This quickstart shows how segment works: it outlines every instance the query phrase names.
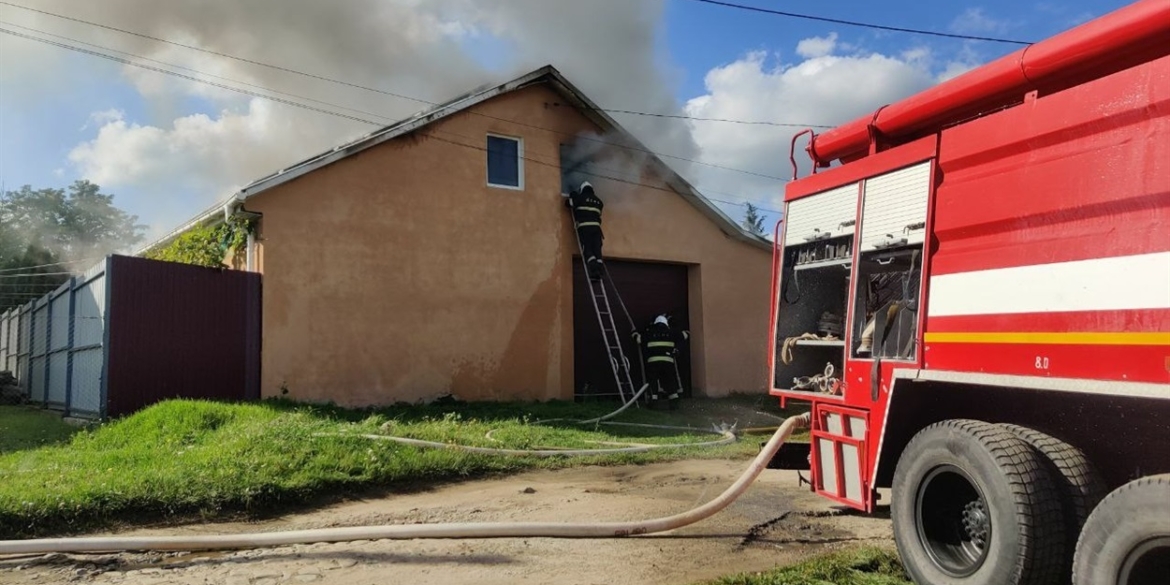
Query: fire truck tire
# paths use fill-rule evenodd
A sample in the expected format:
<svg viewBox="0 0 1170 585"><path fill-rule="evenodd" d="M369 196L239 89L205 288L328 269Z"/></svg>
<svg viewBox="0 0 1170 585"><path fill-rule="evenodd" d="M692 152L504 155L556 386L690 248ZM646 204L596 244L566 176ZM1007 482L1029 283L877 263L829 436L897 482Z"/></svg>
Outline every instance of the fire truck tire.
<svg viewBox="0 0 1170 585"><path fill-rule="evenodd" d="M891 511L895 540L905 568L915 582L921 585L1053 585L1060 580L1065 544L1060 502L1056 483L1039 452L1015 434L999 426L981 421L959 419L943 421L926 427L912 438L898 460L893 481Z"/></svg>
<svg viewBox="0 0 1170 585"><path fill-rule="evenodd" d="M1073 585L1129 585L1164 584L1170 581L1170 474L1147 477L1132 481L1111 492L1091 513L1078 539L1073 567Z"/></svg>
<svg viewBox="0 0 1170 585"><path fill-rule="evenodd" d="M1062 564L1065 568L1062 582L1068 582L1077 539L1085 522L1092 511L1108 492L1105 482L1097 469L1079 448L1044 433L1030 428L1011 424L1001 424L1003 428L1007 429L1028 443L1042 454L1061 496L1066 547Z"/></svg>

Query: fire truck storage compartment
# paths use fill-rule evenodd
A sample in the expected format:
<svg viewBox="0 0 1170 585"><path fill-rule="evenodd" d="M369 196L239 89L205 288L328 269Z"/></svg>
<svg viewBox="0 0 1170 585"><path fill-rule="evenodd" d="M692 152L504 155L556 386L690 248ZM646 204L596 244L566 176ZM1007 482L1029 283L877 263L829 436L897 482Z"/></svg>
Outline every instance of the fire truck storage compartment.
<svg viewBox="0 0 1170 585"><path fill-rule="evenodd" d="M930 196L931 160L867 179L864 184L861 228L859 235L858 265L850 348L852 357L914 360L917 353L918 312L927 210Z"/></svg>
<svg viewBox="0 0 1170 585"><path fill-rule="evenodd" d="M863 480L868 476L864 468L867 460L865 442L868 425L868 412L829 404L820 403L815 406L812 453L813 479L815 492L840 502L863 509L869 504Z"/></svg>
<svg viewBox="0 0 1170 585"><path fill-rule="evenodd" d="M844 364L844 329L857 209L858 184L854 183L792 201L787 208L781 293L778 302L774 388L787 390L829 370L830 364L832 377L839 377Z"/></svg>

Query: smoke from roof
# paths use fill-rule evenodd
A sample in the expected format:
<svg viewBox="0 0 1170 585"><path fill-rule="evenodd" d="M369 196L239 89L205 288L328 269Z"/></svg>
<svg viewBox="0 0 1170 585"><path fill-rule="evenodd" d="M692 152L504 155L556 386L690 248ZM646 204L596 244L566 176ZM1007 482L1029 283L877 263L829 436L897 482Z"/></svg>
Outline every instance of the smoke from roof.
<svg viewBox="0 0 1170 585"><path fill-rule="evenodd" d="M669 113L682 113L655 47L665 0L558 2L539 0L352 0L337 3L314 0L104 0L100 3L65 0L38 0L29 6L257 61L439 103L481 85L500 83L545 64L553 64L602 107ZM168 185L166 196L132 201L136 213L164 231L249 181L372 130L374 126L247 97L217 88L126 66L121 70L145 99L148 120L131 120L112 103L94 106L97 136L75 147L69 157L83 175L111 191L130 186L157 193L159 185ZM361 90L39 14L9 9L5 18L41 30L352 109L310 104L385 124L429 107L424 103ZM652 149L692 159L698 150L685 121L620 115L617 119ZM193 98L198 98L203 113L189 114Z"/></svg>

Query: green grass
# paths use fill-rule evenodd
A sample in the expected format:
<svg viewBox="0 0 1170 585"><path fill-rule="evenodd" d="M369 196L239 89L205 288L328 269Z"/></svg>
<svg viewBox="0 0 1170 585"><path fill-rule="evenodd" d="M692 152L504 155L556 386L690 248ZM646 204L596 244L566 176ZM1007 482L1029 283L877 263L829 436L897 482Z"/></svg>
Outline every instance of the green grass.
<svg viewBox="0 0 1170 585"><path fill-rule="evenodd" d="M912 585L905 574L895 553L886 549L869 547L816 557L797 564L759 573L747 573L721 578L703 585Z"/></svg>
<svg viewBox="0 0 1170 585"><path fill-rule="evenodd" d="M20 406L0 406L0 454L43 446L67 441L80 428L66 423L58 415Z"/></svg>
<svg viewBox="0 0 1170 585"><path fill-rule="evenodd" d="M176 400L160 403L131 416L74 435L69 443L0 454L0 538L45 536L134 522L229 516L241 512L277 511L325 496L335 497L373 489L405 490L439 482L528 469L590 464L626 464L686 458L749 458L759 451L759 436L748 436L733 444L716 448L681 448L644 453L565 458L505 457L416 447L343 435L347 433L385 433L436 441L515 448L558 447L605 447L591 442L630 440L641 443L710 441L713 435L617 427L582 428L564 423L531 424L537 420L561 417L583 419L609 412L614 405L558 403L524 404L466 403L356 411L324 406L307 406L278 401L237 405L203 401ZM699 423L705 429L727 412L706 408L719 401L693 401L705 407L672 412L626 411L620 420L678 425ZM484 435L495 428L495 443ZM748 411L741 406L733 414Z"/></svg>

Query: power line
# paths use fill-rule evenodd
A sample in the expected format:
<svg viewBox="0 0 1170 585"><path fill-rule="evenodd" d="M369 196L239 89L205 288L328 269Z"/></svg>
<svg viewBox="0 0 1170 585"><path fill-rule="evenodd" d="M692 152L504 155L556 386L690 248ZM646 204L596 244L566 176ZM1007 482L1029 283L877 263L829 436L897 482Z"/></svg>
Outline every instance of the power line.
<svg viewBox="0 0 1170 585"><path fill-rule="evenodd" d="M137 67L182 78L187 80L206 84L230 91L234 91L255 97L270 100L287 105L321 113L332 115L379 126L383 124L347 114L323 109L278 97L265 95L245 89L237 88L171 71L131 61L131 60L58 42L21 33L8 29L0 28L0 33L7 34L94 56Z"/></svg>
<svg viewBox="0 0 1170 585"><path fill-rule="evenodd" d="M69 272L45 272L43 273L23 273L25 274L0 275L0 279L23 278L36 277L51 276L72 275L75 273Z"/></svg>
<svg viewBox="0 0 1170 585"><path fill-rule="evenodd" d="M363 90L402 99L434 106L439 104L433 101L371 87L334 78L328 77L204 48L91 21L0 0L0 4L113 31L234 60L258 66ZM643 116L741 124L808 128L830 128L834 126L762 121L751 121L716 118L695 117L680 115L645 112L630 110L597 108L599 111Z"/></svg>
<svg viewBox="0 0 1170 585"><path fill-rule="evenodd" d="M807 128L816 128L823 129L832 128L835 126L829 125L812 125L792 123L786 123L766 121L753 121L719 118L715 118L697 117L671 114L649 113L629 110L598 108L601 111L608 113L614 113L636 115L663 118L683 119L684 120L717 122L747 125L760 125L782 127Z"/></svg>
<svg viewBox="0 0 1170 585"><path fill-rule="evenodd" d="M293 94L251 83L233 79L170 63L104 46L86 42L81 40L1 20L0 24L17 27L29 31L106 51L117 53L138 59L177 69L185 70L205 76L295 98L375 117L379 117L392 122L393 118L379 114Z"/></svg>
<svg viewBox="0 0 1170 585"><path fill-rule="evenodd" d="M72 260L24 267L17 268L0 269L0 274L23 271L32 269L54 267L70 264L95 262L103 258L99 258Z"/></svg>
<svg viewBox="0 0 1170 585"><path fill-rule="evenodd" d="M597 173L589 174L598 178L610 180L617 182L675 194L675 191L665 188L619 177ZM464 143L438 136L431 132L424 132L424 134L434 139L451 144L486 152L487 147ZM729 201L703 196L708 200L736 206L746 206L749 201L737 202ZM528 157L519 157L523 160L559 169L559 165ZM759 210L774 213L783 213L777 210L755 207Z"/></svg>
<svg viewBox="0 0 1170 585"><path fill-rule="evenodd" d="M317 112L341 117L377 126L383 126L383 123L306 105L298 102L263 95L258 93L213 82L171 71L134 62L130 60L106 54L77 47L71 45L20 33L0 27L0 33L4 33L31 40L41 42L69 50L72 50L93 56L104 58L125 64L142 68L152 71L165 74L172 75L194 82L207 84L227 90L231 91L235 91L256 97L269 99L290 105L303 108ZM682 159L695 163L739 172L771 179L784 180L776 177L739 169L695 161L687 159ZM612 177L606 177L617 181L639 185L650 188L662 190L661 188L651 185L636 183L618 178ZM711 198L707 198L710 200L732 205L743 206L749 202L734 202ZM634 150L662 156L671 156L669 155L661 155L652 151L647 150L634 147L626 147ZM559 168L559 165L555 165L534 159L528 158L524 158L526 160ZM618 146L623 146L599 140L580 137L586 140L590 140ZM460 145L480 149L486 151L486 148L458 143L455 143ZM500 118L504 121L513 122L523 125L528 125L521 122ZM302 99L306 98L292 94L285 94ZM756 208L763 211L780 212L761 208ZM38 32L42 32L26 27L21 27ZM542 129L557 132L551 129L536 127ZM332 106L336 106L327 102L320 102ZM188 69L197 73L203 73L189 68ZM57 35L52 35L62 38L70 38ZM157 62L170 65L159 61L155 61Z"/></svg>
<svg viewBox="0 0 1170 585"><path fill-rule="evenodd" d="M196 82L208 84L218 88L234 91L255 97L271 99L276 102L317 112L330 114L380 127L388 125L386 121L393 121L391 117L339 105L220 76L206 73L198 70L137 55L20 25L13 25L23 29L114 52L211 77L227 81L326 105L335 108L353 111L370 116L381 118L385 121L376 121L345 114L330 112L312 106L248 91L137 63L115 56L0 28L0 32L99 57ZM588 137L535 125L521 121L498 117L472 110L471 114L567 136L573 136L578 139L603 144L714 168L785 182L783 178L775 176L653 151L646 149Z"/></svg>
<svg viewBox="0 0 1170 585"><path fill-rule="evenodd" d="M586 173L590 176L608 179L624 183L672 193L674 191L640 182L637 178L631 179L620 170L596 165L590 165L590 169L604 171L612 174L605 175L594 173ZM731 201L709 197L711 193L732 197L739 197L738 195L707 189L703 189L702 196L710 201L736 206L756 205L749 200ZM439 138L434 134L443 134L469 140L475 140L477 138L452 132L431 129L427 132L428 136ZM550 167L560 169L559 161L555 163L526 156L519 158L523 160ZM446 141L457 145L487 152L486 148L471 144ZM782 215L781 211L759 207L755 208L761 211L765 211ZM625 175L625 179L619 178Z"/></svg>
<svg viewBox="0 0 1170 585"><path fill-rule="evenodd" d="M1031 45L1033 42L1008 39L947 33L918 29L880 25L825 17L794 13L770 9L715 0L692 0L697 2L750 11L794 18L818 21L874 29L960 39L987 41L1023 45Z"/></svg>

